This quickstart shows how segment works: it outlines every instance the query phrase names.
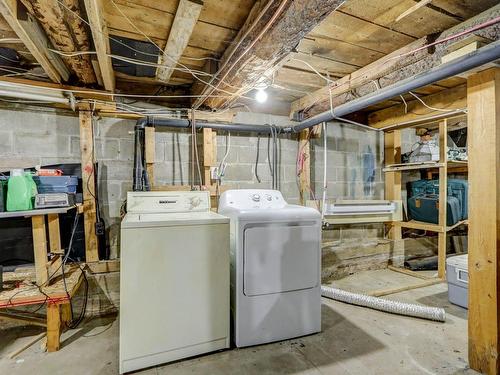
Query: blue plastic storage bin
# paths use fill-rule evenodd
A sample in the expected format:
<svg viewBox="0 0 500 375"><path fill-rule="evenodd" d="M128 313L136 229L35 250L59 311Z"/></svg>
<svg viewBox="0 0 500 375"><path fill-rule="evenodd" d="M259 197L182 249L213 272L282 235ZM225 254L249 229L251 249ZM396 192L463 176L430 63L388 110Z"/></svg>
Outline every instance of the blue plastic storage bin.
<svg viewBox="0 0 500 375"><path fill-rule="evenodd" d="M76 193L77 188L78 184L78 176L33 176L33 180L34 180L37 186L38 193Z"/></svg>

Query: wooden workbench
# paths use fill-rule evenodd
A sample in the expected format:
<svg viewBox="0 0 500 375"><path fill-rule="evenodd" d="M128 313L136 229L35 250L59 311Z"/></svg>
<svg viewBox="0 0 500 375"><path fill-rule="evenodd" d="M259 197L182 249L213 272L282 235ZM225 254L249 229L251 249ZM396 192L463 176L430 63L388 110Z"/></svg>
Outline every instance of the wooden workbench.
<svg viewBox="0 0 500 375"><path fill-rule="evenodd" d="M38 288L34 283L35 279L35 271L34 269L23 272L4 272L3 290L0 293L0 317L37 325L44 326L47 328L47 351L51 352L59 350L60 344L60 335L67 325L71 320L71 309L70 300L76 293L83 279L83 264L81 269L77 264L65 266L66 285L66 289L62 277L58 276L52 285ZM40 309L42 304L46 304L47 315L45 320L32 315L29 311L25 312L18 309L14 311L12 309L24 306L40 305Z"/></svg>
<svg viewBox="0 0 500 375"><path fill-rule="evenodd" d="M33 246L36 276L35 279L38 286L43 286L49 283L50 276L55 276L61 265L61 260L63 253L60 240L59 213L65 213L72 209L80 209L81 206L77 206L73 205L68 207L40 209L24 211L0 212L0 219L5 219L23 217L31 217L32 223ZM46 218L48 225L48 240L50 253L54 255L50 261L48 261L47 243Z"/></svg>

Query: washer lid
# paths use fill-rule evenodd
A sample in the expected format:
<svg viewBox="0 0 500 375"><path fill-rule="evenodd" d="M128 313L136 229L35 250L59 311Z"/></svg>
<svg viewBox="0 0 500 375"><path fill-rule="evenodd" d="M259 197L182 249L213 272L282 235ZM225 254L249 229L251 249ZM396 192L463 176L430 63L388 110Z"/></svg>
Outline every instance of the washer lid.
<svg viewBox="0 0 500 375"><path fill-rule="evenodd" d="M159 227L189 225L223 224L229 223L229 218L226 217L213 212L182 212L178 213L128 213L124 218L121 224L121 228Z"/></svg>

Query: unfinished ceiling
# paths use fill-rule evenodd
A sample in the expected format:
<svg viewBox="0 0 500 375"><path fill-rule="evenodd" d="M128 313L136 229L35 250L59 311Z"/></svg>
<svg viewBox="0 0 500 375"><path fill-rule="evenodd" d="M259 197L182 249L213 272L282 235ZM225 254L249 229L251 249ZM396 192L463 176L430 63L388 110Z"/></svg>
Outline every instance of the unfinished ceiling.
<svg viewBox="0 0 500 375"><path fill-rule="evenodd" d="M264 86L268 88L274 106L299 110L307 112L321 100L306 102L312 97L318 97L328 84L347 76L397 50L423 38L430 41L441 33L496 5L498 0L455 1L449 0L418 1L410 0L355 0L339 1L261 0L179 0L162 1L140 0L0 0L0 47L15 50L19 58L15 68L2 62L2 75L12 75L126 93L141 94L204 95L203 99L168 100L168 104L217 109L226 108L236 103L253 104L245 95L253 89ZM419 94L432 94L464 83L460 78L453 78L419 90ZM378 109L399 103L393 99L370 109ZM356 97L361 94L349 89L346 96ZM219 76L212 77L219 70Z"/></svg>

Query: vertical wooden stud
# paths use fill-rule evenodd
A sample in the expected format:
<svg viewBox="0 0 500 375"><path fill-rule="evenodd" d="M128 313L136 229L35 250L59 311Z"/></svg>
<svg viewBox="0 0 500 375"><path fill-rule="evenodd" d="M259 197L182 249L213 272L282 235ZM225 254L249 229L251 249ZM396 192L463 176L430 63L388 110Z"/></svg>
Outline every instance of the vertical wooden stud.
<svg viewBox="0 0 500 375"><path fill-rule="evenodd" d="M438 278L445 278L446 264L447 236L446 230L447 226L447 149L447 119L439 123L439 139L440 163L443 165L439 167L439 211L438 224L442 229L438 234Z"/></svg>
<svg viewBox="0 0 500 375"><path fill-rule="evenodd" d="M61 323L62 327L63 330L65 326L71 322L71 314L72 316L71 308L71 304L69 303L65 303L60 305Z"/></svg>
<svg viewBox="0 0 500 375"><path fill-rule="evenodd" d="M42 214L37 216L32 216L32 230L35 266L36 280L37 285L41 286L46 284L48 280L47 261L48 261L47 246L47 242L45 220L45 218Z"/></svg>
<svg viewBox="0 0 500 375"><path fill-rule="evenodd" d="M58 304L50 303L47 306L47 352L53 352L58 351L60 347L61 321L60 308Z"/></svg>
<svg viewBox="0 0 500 375"><path fill-rule="evenodd" d="M310 151L309 134L310 130L306 129L299 133L299 143L298 147L303 156L303 165L302 170L299 177L299 182L300 204L305 205L310 192L311 187L310 174Z"/></svg>
<svg viewBox="0 0 500 375"><path fill-rule="evenodd" d="M92 115L90 111L83 110L79 111L80 129L81 168L82 170L83 192L84 220L85 236L86 262L94 262L99 260L98 254L97 237L95 233L96 214L95 187L94 179L93 146L93 138Z"/></svg>
<svg viewBox="0 0 500 375"><path fill-rule="evenodd" d="M149 177L151 188L154 184L154 173L155 151L155 127L145 127L145 157L146 169Z"/></svg>
<svg viewBox="0 0 500 375"><path fill-rule="evenodd" d="M204 186L211 186L211 175L210 171L211 167L216 166L217 159L216 148L216 141L214 143L214 139L216 140L216 134L212 129L208 128L203 128L203 155L204 177Z"/></svg>
<svg viewBox="0 0 500 375"><path fill-rule="evenodd" d="M393 131L384 133L384 159L385 165L393 164L401 162L401 130L395 130ZM389 172L385 173L385 199L390 200L401 200L401 171L396 171L394 172ZM398 240L402 239L401 227L397 225L393 225L389 227L388 235L389 239Z"/></svg>
<svg viewBox="0 0 500 375"><path fill-rule="evenodd" d="M467 84L469 185L469 226L468 249L469 286L468 319L469 351L469 364L472 369L492 375L499 373L500 361L500 335L499 331L500 323L499 304L500 274L499 270L500 258L500 71L497 67L469 76Z"/></svg>
<svg viewBox="0 0 500 375"><path fill-rule="evenodd" d="M49 240L49 248L51 252L56 253L60 253L61 251L60 231L59 222L59 218L58 214L49 214L48 217Z"/></svg>

